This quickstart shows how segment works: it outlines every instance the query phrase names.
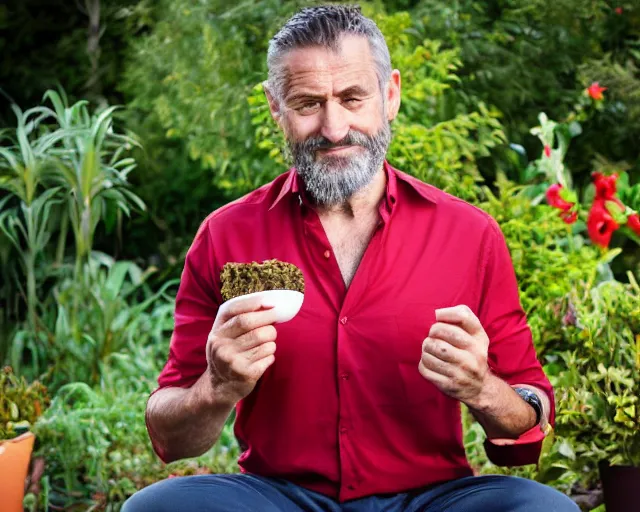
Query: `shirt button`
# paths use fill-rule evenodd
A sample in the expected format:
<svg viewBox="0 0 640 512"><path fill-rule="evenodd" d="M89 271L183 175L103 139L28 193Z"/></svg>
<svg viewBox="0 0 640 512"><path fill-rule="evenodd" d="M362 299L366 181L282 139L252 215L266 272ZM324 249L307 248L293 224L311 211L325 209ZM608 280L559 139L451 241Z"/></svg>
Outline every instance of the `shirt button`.
<svg viewBox="0 0 640 512"><path fill-rule="evenodd" d="M350 490L355 490L355 486L352 484L350 484L346 487Z"/></svg>
<svg viewBox="0 0 640 512"><path fill-rule="evenodd" d="M343 373L341 376L342 380L349 380L349 374L347 373Z"/></svg>
<svg viewBox="0 0 640 512"><path fill-rule="evenodd" d="M324 253L324 257L327 259L329 259L331 254L329 250L326 250Z"/></svg>
<svg viewBox="0 0 640 512"><path fill-rule="evenodd" d="M347 317L345 317L347 316L343 317L340 321L344 326L347 322Z"/></svg>
<svg viewBox="0 0 640 512"><path fill-rule="evenodd" d="M347 433L348 429L345 427L341 427L339 430L340 433L344 435L345 434Z"/></svg>

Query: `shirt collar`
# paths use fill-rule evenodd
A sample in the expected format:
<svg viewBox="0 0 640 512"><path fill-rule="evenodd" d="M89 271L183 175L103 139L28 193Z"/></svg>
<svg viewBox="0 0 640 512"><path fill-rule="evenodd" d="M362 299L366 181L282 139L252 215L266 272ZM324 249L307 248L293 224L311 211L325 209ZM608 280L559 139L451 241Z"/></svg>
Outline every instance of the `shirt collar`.
<svg viewBox="0 0 640 512"><path fill-rule="evenodd" d="M426 200L433 203L437 203L436 195L431 186L424 183L416 178L406 174L394 168L385 159L384 164L384 169L387 176L386 199L386 207L390 214L398 199L398 191L397 182L400 180L409 185L417 193ZM268 209L273 209L286 195L295 195L299 198L300 204L310 204L305 195L304 188L300 186L298 175L295 168L291 168L286 179L283 184L279 193Z"/></svg>
<svg viewBox="0 0 640 512"><path fill-rule="evenodd" d="M424 199L434 204L438 203L437 194L438 189L414 177L394 168L385 159L384 166L388 177L387 196L388 200L393 204L397 201L397 185L398 179L408 185L420 196Z"/></svg>

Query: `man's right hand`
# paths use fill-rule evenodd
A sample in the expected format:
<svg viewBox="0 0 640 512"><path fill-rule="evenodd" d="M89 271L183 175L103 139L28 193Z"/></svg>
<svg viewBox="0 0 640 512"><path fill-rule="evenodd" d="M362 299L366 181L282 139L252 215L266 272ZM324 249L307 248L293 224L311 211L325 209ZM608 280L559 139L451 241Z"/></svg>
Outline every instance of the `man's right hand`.
<svg viewBox="0 0 640 512"><path fill-rule="evenodd" d="M276 320L275 311L271 308L266 309L259 298L250 298L232 305L225 313L217 316L207 341L206 352L208 366L207 371L213 389L218 397L235 404L251 392L260 378L275 359L277 331L273 325Z"/></svg>

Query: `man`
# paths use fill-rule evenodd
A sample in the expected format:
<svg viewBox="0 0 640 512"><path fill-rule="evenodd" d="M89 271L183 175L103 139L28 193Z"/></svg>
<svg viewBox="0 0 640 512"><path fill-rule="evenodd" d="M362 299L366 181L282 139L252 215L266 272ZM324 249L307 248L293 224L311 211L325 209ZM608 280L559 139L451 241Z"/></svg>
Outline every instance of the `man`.
<svg viewBox="0 0 640 512"><path fill-rule="evenodd" d="M463 451L460 402L467 405L486 431L488 455L499 465L535 464L548 423L553 421L553 392L536 358L506 244L496 223L486 213L392 168L384 159L391 138L390 125L400 106L400 72L392 69L387 46L378 28L355 7L332 6L308 8L293 16L271 41L268 57L269 75L266 90L272 115L285 134L296 167L273 182L210 215L201 226L187 256L176 303L175 326L169 358L147 407L147 426L156 451L165 462L200 455L215 443L231 410L236 409L235 432L242 450L239 462L244 474L195 476L161 481L133 495L124 511L430 511L561 512L578 510L571 500L552 489L528 480L501 476L474 477ZM293 263L303 271L306 287L303 308L292 321L274 326L275 314L256 300L247 300L220 317L220 272L224 263L261 261L273 258Z"/></svg>

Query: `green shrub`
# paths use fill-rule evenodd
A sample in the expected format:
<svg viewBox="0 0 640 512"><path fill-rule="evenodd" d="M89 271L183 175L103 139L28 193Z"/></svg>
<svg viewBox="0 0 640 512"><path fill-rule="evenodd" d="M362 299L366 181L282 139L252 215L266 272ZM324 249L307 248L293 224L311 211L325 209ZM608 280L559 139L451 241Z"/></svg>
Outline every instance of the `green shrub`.
<svg viewBox="0 0 640 512"><path fill-rule="evenodd" d="M595 80L609 88L607 92L614 99L585 130L586 134L569 155L570 165L579 176L578 182L587 181L595 155L600 154L612 160L626 160L638 164L638 157L632 146L640 135L637 119L639 79L634 71L640 62L637 44L640 34L640 20L637 3L629 2L610 3L603 0L588 2L581 0L520 0L479 3L474 0L466 0L444 4L437 0L421 0L412 11L417 33L422 37L440 41L445 49L459 49L462 64L460 87L454 91L450 102L459 108L484 102L499 111L509 140L525 146L530 154L537 154L536 140L528 135L528 130L535 122L539 112L544 111L552 118L564 120L573 108L574 98ZM493 152L491 158L482 163L484 177L492 177L498 169L513 170L508 153ZM615 7L623 7L623 12L617 14Z"/></svg>
<svg viewBox="0 0 640 512"><path fill-rule="evenodd" d="M144 422L144 410L152 386L149 380L140 380L137 387L122 383L95 389L83 383L72 383L61 388L46 413L37 424L35 429L40 448L36 454L46 457L49 486L55 490L42 497L44 507L54 506L69 510L82 504L85 509L98 506L101 510L117 510L127 497L139 489L170 475L184 475L205 472L228 472L237 471L236 461L238 453L230 422L225 428L218 444L206 454L196 459L164 465L153 452Z"/></svg>
<svg viewBox="0 0 640 512"><path fill-rule="evenodd" d="M555 462L555 467L564 467L575 472L584 486L594 486L598 480L598 461L607 460L612 464L640 465L640 410L638 402L640 395L640 287L631 274L630 283L625 284L614 281L603 282L594 287L576 287L564 309L569 318L563 331L567 346L550 372L558 396L557 436L566 443L565 460Z"/></svg>
<svg viewBox="0 0 640 512"><path fill-rule="evenodd" d="M0 370L0 440L12 439L18 431L30 429L50 404L50 400L47 388L38 381L27 383L25 379L17 376L9 366Z"/></svg>
<svg viewBox="0 0 640 512"><path fill-rule="evenodd" d="M602 253L595 247L585 244L582 237L574 234L571 230L559 217L556 210L546 205L534 205L526 194L524 187L515 184L499 176L496 183L497 191L496 195L485 187L486 201L478 205L494 217L504 233L514 266L519 286L522 305L527 315L538 354L542 357L550 350L557 351L563 349L562 322L561 309L568 295L578 283L594 283L610 277L608 263L618 254L619 250Z"/></svg>
<svg viewBox="0 0 640 512"><path fill-rule="evenodd" d="M84 268L85 272L80 281L70 278L61 280L49 305L54 326L51 335L52 342L43 356L48 359L47 380L54 389L65 383L79 381L96 385L101 379L103 372L119 355L132 354L145 347L154 347L157 351L165 347L173 327L173 299L166 294L166 290L177 283L168 280L156 293L151 291L145 282L154 269L143 272L135 263L124 261L116 262L109 256L96 253ZM153 367L140 374L149 363L146 359L135 358L129 362L135 363L132 376L148 376ZM130 371L124 372L124 362L120 358L121 377L125 379ZM72 313L76 300L82 305L75 317Z"/></svg>

